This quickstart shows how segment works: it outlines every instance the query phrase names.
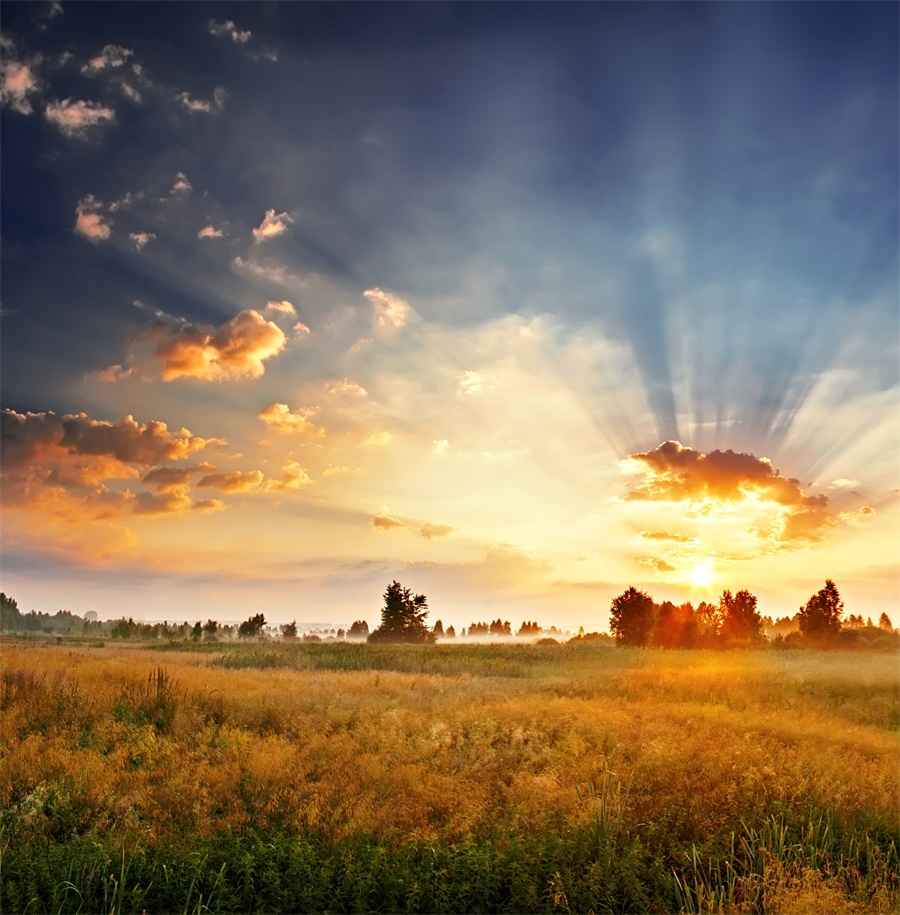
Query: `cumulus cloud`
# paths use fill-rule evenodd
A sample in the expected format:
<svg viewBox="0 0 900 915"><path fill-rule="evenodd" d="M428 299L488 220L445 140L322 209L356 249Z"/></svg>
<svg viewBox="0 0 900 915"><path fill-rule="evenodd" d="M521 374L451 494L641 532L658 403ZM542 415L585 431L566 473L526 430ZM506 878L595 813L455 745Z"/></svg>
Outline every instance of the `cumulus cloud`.
<svg viewBox="0 0 900 915"><path fill-rule="evenodd" d="M677 568L664 560L650 557L646 557L638 560L644 565L658 572L669 572L678 571Z"/></svg>
<svg viewBox="0 0 900 915"><path fill-rule="evenodd" d="M295 221L287 212L276 214L274 209L270 209L265 212L263 220L258 227L253 228L252 232L254 239L254 243L260 243L271 238L277 237L285 232L290 224Z"/></svg>
<svg viewBox="0 0 900 915"><path fill-rule="evenodd" d="M0 59L0 105L11 108L22 114L30 114L33 109L30 97L39 92L39 81L35 71L40 58L35 58L28 62L16 58L13 42L4 40L2 61Z"/></svg>
<svg viewBox="0 0 900 915"><path fill-rule="evenodd" d="M209 22L209 33L217 37L230 37L235 43L246 44L252 36L252 32L248 30L241 30L236 27L234 22L229 20L219 23L211 19Z"/></svg>
<svg viewBox="0 0 900 915"><path fill-rule="evenodd" d="M408 527L406 523L400 520L387 515L380 514L372 517L370 521L370 525L373 529L387 531L392 529Z"/></svg>
<svg viewBox="0 0 900 915"><path fill-rule="evenodd" d="M182 460L204 448L224 445L224 441L195 436L187 430L171 431L161 422L140 423L130 415L114 422L94 420L85 414L21 413L7 409L0 414L0 432L4 505L12 507L26 507L56 517L113 517L140 505L132 491L108 489L106 482L137 479L145 469L159 463Z"/></svg>
<svg viewBox="0 0 900 915"><path fill-rule="evenodd" d="M265 491L278 491L293 492L300 491L312 482L304 468L298 462L290 461L285 464L283 471L283 475L280 481L272 480L267 481L265 487Z"/></svg>
<svg viewBox="0 0 900 915"><path fill-rule="evenodd" d="M57 127L66 137L84 137L90 128L110 123L115 120L115 111L98 103L67 98L62 101L49 103L45 106L44 113L46 119Z"/></svg>
<svg viewBox="0 0 900 915"><path fill-rule="evenodd" d="M228 473L218 473L210 474L201 478L197 484L197 488L215 488L227 493L243 492L258 489L264 481L264 474L258 470L245 471L247 472L236 471Z"/></svg>
<svg viewBox="0 0 900 915"><path fill-rule="evenodd" d="M150 241L156 239L156 235L154 233L142 232L137 233L129 233L129 239L134 243L135 247L138 251L142 250Z"/></svg>
<svg viewBox="0 0 900 915"><path fill-rule="evenodd" d="M154 323L135 332L129 342L129 366L124 369L120 366L111 366L100 375L106 380L118 380L135 375L146 380L158 377L165 381L187 378L211 381L261 377L265 371L265 361L279 354L286 344L285 334L278 326L267 320L257 310L244 310L219 327L193 324L159 313Z"/></svg>
<svg viewBox="0 0 900 915"><path fill-rule="evenodd" d="M456 528L448 525L427 523L423 523L418 529L418 531L422 537L429 541L436 537L447 537L456 531Z"/></svg>
<svg viewBox="0 0 900 915"><path fill-rule="evenodd" d="M494 380L491 376L483 376L479 373L474 371L464 371L463 375L459 382L459 390L462 395L467 396L477 396L483 394L496 388L496 384Z"/></svg>
<svg viewBox="0 0 900 915"><path fill-rule="evenodd" d="M319 411L314 408L303 408L293 413L285 403L273 403L258 414L258 418L265 422L270 429L282 432L307 433L319 436L323 434L321 429L312 423L311 418Z"/></svg>
<svg viewBox="0 0 900 915"><path fill-rule="evenodd" d="M824 495L806 495L797 479L783 477L766 458L759 458L751 454L717 450L705 454L683 446L678 441L667 441L654 450L631 455L627 463L641 472L642 479L629 489L626 498L633 501L687 502L695 504L771 505L780 513L780 537L783 542L818 539L834 524L828 498ZM768 536L767 532L757 525L755 532Z"/></svg>
<svg viewBox="0 0 900 915"><path fill-rule="evenodd" d="M196 234L199 239L210 238L219 238L223 237L223 231L211 225L207 225Z"/></svg>
<svg viewBox="0 0 900 915"><path fill-rule="evenodd" d="M407 321L410 309L408 303L392 294L375 287L371 289L365 290L364 294L375 308L376 322L379 327L386 329L403 327Z"/></svg>
<svg viewBox="0 0 900 915"><path fill-rule="evenodd" d="M111 232L111 227L100 210L101 204L92 195L88 195L79 201L76 211L76 221L72 231L94 242L104 241L109 239Z"/></svg>
<svg viewBox="0 0 900 915"><path fill-rule="evenodd" d="M97 73L107 69L118 68L124 65L133 54L133 50L112 44L107 44L99 54L89 60L82 68L82 73Z"/></svg>

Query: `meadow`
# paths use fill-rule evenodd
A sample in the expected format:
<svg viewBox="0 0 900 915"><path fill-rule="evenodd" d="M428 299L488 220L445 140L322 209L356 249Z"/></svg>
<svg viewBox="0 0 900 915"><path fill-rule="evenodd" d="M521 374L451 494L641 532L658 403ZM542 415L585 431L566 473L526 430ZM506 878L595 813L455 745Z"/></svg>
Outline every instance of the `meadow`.
<svg viewBox="0 0 900 915"><path fill-rule="evenodd" d="M562 912L889 913L900 906L898 847L900 675L895 654L763 650L718 652L615 648L605 644L404 646L351 644L114 645L2 640L2 730L0 734L0 904L3 912Z"/></svg>

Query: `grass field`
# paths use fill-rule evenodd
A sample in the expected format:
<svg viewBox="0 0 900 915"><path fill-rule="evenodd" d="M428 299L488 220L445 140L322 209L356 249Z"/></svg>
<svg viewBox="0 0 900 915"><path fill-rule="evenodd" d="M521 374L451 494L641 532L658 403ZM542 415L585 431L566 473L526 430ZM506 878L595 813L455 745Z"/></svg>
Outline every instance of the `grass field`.
<svg viewBox="0 0 900 915"><path fill-rule="evenodd" d="M721 653L627 650L592 644L409 646L259 644L199 646L200 650L2 642L1 880L3 912L339 912L680 912L886 913L898 911L898 805L900 676L896 655L758 651Z"/></svg>

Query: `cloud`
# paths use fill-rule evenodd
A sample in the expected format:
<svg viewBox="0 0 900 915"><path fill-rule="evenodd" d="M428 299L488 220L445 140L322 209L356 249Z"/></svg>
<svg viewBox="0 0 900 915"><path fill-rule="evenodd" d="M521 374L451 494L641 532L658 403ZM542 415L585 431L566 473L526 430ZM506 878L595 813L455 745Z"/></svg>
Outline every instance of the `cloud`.
<svg viewBox="0 0 900 915"><path fill-rule="evenodd" d="M630 459L645 473L643 482L629 491L628 498L661 501L700 501L708 498L727 501L744 500L751 492L760 498L786 505L799 505L824 498L804 496L798 480L782 477L767 458L758 458L751 454L716 450L706 454L685 447L676 441L667 441L652 451L631 455Z"/></svg>
<svg viewBox="0 0 900 915"><path fill-rule="evenodd" d="M274 284L283 285L288 281L288 275L284 267L261 264L257 261L236 256L233 261L234 265L240 269L246 270L258 277Z"/></svg>
<svg viewBox="0 0 900 915"><path fill-rule="evenodd" d="M129 233L129 239L134 242L135 246L138 251L142 250L150 241L156 239L156 235L154 233L140 232L138 233Z"/></svg>
<svg viewBox="0 0 900 915"><path fill-rule="evenodd" d="M494 379L489 376L485 377L474 371L465 371L459 383L459 390L462 395L467 396L476 396L495 389L496 385Z"/></svg>
<svg viewBox="0 0 900 915"><path fill-rule="evenodd" d="M133 51L118 45L107 44L99 54L89 60L82 68L82 73L97 73L107 69L122 67L129 57L133 56Z"/></svg>
<svg viewBox="0 0 900 915"><path fill-rule="evenodd" d="M166 492L174 490L189 484L194 474L201 473L210 473L215 471L215 467L205 462L198 464L181 468L165 466L159 467L149 471L141 478L142 482L160 492Z"/></svg>
<svg viewBox="0 0 900 915"><path fill-rule="evenodd" d="M699 542L697 538L677 533L672 533L661 531L641 531L640 536L647 539L661 541L667 541L685 543L695 543Z"/></svg>
<svg viewBox="0 0 900 915"><path fill-rule="evenodd" d="M368 396L368 391L361 385L345 377L344 379L330 383L326 383L325 392L328 396L339 397L347 396L354 397L363 397Z"/></svg>
<svg viewBox="0 0 900 915"><path fill-rule="evenodd" d="M185 91L178 93L177 97L188 111L192 113L210 113L216 110L221 111L224 107L225 101L227 97L227 91L222 87L217 87L214 91L212 100L205 100L192 97L189 92Z"/></svg>
<svg viewBox="0 0 900 915"><path fill-rule="evenodd" d="M170 193L177 193L192 191L192 186L185 173L179 171L176 175L176 177L172 187Z"/></svg>
<svg viewBox="0 0 900 915"><path fill-rule="evenodd" d="M639 560L639 562L656 571L661 572L669 572L678 571L677 568L664 560L656 558L648 557Z"/></svg>
<svg viewBox="0 0 900 915"><path fill-rule="evenodd" d="M375 307L376 322L379 327L387 329L403 327L407 321L410 309L408 303L392 294L375 287L364 291L364 294Z"/></svg>
<svg viewBox="0 0 900 915"><path fill-rule="evenodd" d="M448 525L427 523L423 523L418 529L418 531L422 537L429 541L436 537L447 537L456 531L456 528Z"/></svg>
<svg viewBox="0 0 900 915"><path fill-rule="evenodd" d="M174 433L162 422L139 423L130 415L115 422L93 420L85 414L21 413L7 409L0 414L0 465L2 469L4 504L10 507L23 507L53 519L90 517L103 518L119 515L130 509L136 498L129 490L111 490L105 484L109 481L132 480L139 478L143 469L162 462L182 460L204 448L225 445L222 440L197 437L184 428Z"/></svg>
<svg viewBox="0 0 900 915"><path fill-rule="evenodd" d="M205 476L198 481L197 488L215 488L227 493L244 492L250 490L258 489L264 481L264 475L258 469L244 472L238 471L226 473L216 473Z"/></svg>
<svg viewBox="0 0 900 915"><path fill-rule="evenodd" d="M370 519L370 526L374 529L387 531L392 529L408 527L406 523L398 519L385 515L376 515Z"/></svg>
<svg viewBox="0 0 900 915"><path fill-rule="evenodd" d="M143 103L143 98L140 92L130 84L124 81L120 83L120 90L128 99L137 104Z"/></svg>
<svg viewBox="0 0 900 915"><path fill-rule="evenodd" d="M291 412L287 404L280 403L273 403L258 414L258 418L262 420L272 429L276 431L298 433L308 433L320 436L324 433L310 421L310 417L314 415L319 411L315 408L307 408L301 409L296 412Z"/></svg>
<svg viewBox="0 0 900 915"><path fill-rule="evenodd" d="M284 331L254 310L244 310L218 328L206 325L196 325L159 313L154 324L134 332L129 342L129 366L125 370L118 366L110 366L100 375L106 380L119 380L135 374L146 380L159 376L164 382L187 378L214 381L261 377L265 371L265 361L281 352L286 342Z"/></svg>
<svg viewBox="0 0 900 915"><path fill-rule="evenodd" d="M326 477L335 475L339 475L350 472L349 468L343 465L329 465L322 473L322 477Z"/></svg>
<svg viewBox="0 0 900 915"><path fill-rule="evenodd" d="M248 30L241 30L236 27L234 22L229 20L219 23L211 19L209 22L209 33L217 37L229 36L235 43L246 44L252 36L252 32Z"/></svg>
<svg viewBox="0 0 900 915"><path fill-rule="evenodd" d="M384 431L370 433L363 441L362 445L373 447L383 447L390 443L392 436L389 432Z"/></svg>
<svg viewBox="0 0 900 915"><path fill-rule="evenodd" d="M267 302L266 309L268 311L270 310L279 313L295 317L297 313L293 305L290 301L284 300L282 301L271 301Z"/></svg>
<svg viewBox="0 0 900 915"><path fill-rule="evenodd" d="M219 238L223 237L223 231L211 225L207 225L196 234L199 239L210 238Z"/></svg>
<svg viewBox="0 0 900 915"><path fill-rule="evenodd" d="M90 128L110 123L115 121L115 111L98 103L72 99L68 98L60 102L52 102L47 104L44 110L45 118L51 123L58 127L63 134L68 137L83 137Z"/></svg>
<svg viewBox="0 0 900 915"><path fill-rule="evenodd" d="M827 495L805 495L798 480L781 476L767 458L759 458L751 454L717 450L705 454L683 446L678 441L667 441L654 450L632 455L625 464L641 472L643 479L628 490L626 499L634 501L688 502L697 505L700 518L719 505L743 507L756 512L767 505L777 514L778 537L782 542L819 540L834 523ZM758 536L771 537L773 533L763 525L754 525L752 529Z"/></svg>
<svg viewBox="0 0 900 915"><path fill-rule="evenodd" d="M99 201L90 194L79 201L76 211L76 222L73 228L74 233L81 235L95 243L108 240L111 234L111 227L99 209L101 205Z"/></svg>
<svg viewBox="0 0 900 915"><path fill-rule="evenodd" d="M268 239L276 237L284 233L290 224L295 221L287 212L276 214L274 209L269 209L265 213L262 223L257 227L253 228L252 232L254 239L254 243L260 243Z"/></svg>
<svg viewBox="0 0 900 915"><path fill-rule="evenodd" d="M30 63L16 58L13 45L11 41L3 45L3 58L0 62L0 105L11 108L22 114L30 114L33 109L30 97L39 91L39 81L33 68L39 63L39 58L34 58Z"/></svg>
<svg viewBox="0 0 900 915"><path fill-rule="evenodd" d="M312 482L306 471L305 471L298 462L290 461L284 465L282 479L279 481L270 480L266 482L265 491L280 491L293 492L302 490Z"/></svg>

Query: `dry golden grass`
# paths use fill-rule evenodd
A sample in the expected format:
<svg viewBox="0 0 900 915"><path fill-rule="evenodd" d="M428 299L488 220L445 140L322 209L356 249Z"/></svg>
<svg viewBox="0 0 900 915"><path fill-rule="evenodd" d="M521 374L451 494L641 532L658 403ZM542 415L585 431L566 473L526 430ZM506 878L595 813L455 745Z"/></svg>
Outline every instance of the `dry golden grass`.
<svg viewBox="0 0 900 915"><path fill-rule="evenodd" d="M825 811L839 823L877 822L896 832L898 825L898 671L895 657L794 654L769 652L721 654L599 650L574 656L559 652L557 665L542 677L441 676L390 671L221 669L213 654L3 642L4 709L0 731L0 805L13 813L19 836L56 834L62 817L68 831L139 831L157 838L250 829L315 833L334 841L362 834L390 842L404 838L451 840L596 823L600 803L617 805L615 818L635 824L666 823L673 843L697 843L777 812ZM773 864L766 872L766 912L889 911L897 896L854 902L841 881L810 870L790 872Z"/></svg>

